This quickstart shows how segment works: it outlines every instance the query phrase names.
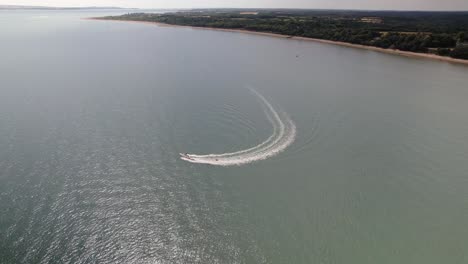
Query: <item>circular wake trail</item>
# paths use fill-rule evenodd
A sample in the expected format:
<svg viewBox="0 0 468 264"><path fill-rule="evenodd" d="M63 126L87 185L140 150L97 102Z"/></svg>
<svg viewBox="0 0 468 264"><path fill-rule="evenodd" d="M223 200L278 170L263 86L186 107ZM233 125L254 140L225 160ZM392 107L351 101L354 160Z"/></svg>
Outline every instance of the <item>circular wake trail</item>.
<svg viewBox="0 0 468 264"><path fill-rule="evenodd" d="M265 141L251 148L229 153L200 155L194 154L181 154L181 159L192 163L207 164L221 166L229 166L246 164L261 160L264 160L279 153L292 144L295 139L296 133L296 127L293 121L284 113L278 113L273 107L268 100L255 90L251 88L250 89L252 93L257 96L269 121L272 125L273 129L272 135L268 137Z"/></svg>

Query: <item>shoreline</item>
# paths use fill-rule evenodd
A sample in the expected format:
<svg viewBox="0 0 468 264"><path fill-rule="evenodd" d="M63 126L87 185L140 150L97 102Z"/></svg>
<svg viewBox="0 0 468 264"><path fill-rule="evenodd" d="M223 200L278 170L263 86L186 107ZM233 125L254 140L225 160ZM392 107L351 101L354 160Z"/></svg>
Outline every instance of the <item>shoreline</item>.
<svg viewBox="0 0 468 264"><path fill-rule="evenodd" d="M105 19L97 17L86 18L84 19L91 20L111 21L137 23L142 24L155 25L165 27L176 27L189 28L203 30L210 30L248 34L256 35L279 38L309 41L319 43L336 45L346 47L369 50L384 53L396 55L413 58L428 59L441 61L450 63L468 65L468 60L459 59L431 54L397 50L380 48L380 47L369 46L344 42L321 39L304 37L284 35L281 34L246 30L240 29L231 29L208 27L203 27L180 25L167 24L159 22L128 20L121 20Z"/></svg>

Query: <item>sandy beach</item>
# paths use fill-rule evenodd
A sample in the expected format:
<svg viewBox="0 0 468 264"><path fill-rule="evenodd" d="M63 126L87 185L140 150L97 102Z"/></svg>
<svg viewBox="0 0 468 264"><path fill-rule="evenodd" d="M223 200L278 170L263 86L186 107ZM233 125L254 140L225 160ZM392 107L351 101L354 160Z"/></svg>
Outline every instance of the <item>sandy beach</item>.
<svg viewBox="0 0 468 264"><path fill-rule="evenodd" d="M301 37L284 35L273 33L261 32L245 30L233 29L227 29L208 27L200 27L180 25L176 25L168 24L157 22L139 21L123 20L115 20L105 19L97 17L91 18L85 18L91 20L96 20L111 21L124 22L137 23L161 26L166 27L179 27L190 28L198 30L212 30L228 32L234 32L246 34L251 34L271 37L291 39L298 40L309 41L342 46L369 50L391 54L415 58L429 59L442 61L446 62L453 63L468 65L468 60L456 59L454 58L441 56L433 54L423 53L418 53L391 49L387 49L376 47L357 44L313 38Z"/></svg>

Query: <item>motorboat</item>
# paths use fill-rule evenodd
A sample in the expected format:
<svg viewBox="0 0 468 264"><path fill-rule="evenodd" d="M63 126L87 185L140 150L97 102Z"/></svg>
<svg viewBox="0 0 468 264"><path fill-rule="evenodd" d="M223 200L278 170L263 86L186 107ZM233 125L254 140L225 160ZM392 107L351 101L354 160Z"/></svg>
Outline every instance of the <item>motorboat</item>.
<svg viewBox="0 0 468 264"><path fill-rule="evenodd" d="M192 159L188 153L179 153L179 155L183 158L191 160L193 160L193 157Z"/></svg>

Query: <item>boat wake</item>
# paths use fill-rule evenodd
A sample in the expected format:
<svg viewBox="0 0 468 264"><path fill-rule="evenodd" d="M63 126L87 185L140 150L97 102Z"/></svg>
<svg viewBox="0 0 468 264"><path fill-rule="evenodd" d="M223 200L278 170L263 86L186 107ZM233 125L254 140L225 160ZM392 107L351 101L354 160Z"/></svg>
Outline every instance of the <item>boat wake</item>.
<svg viewBox="0 0 468 264"><path fill-rule="evenodd" d="M181 159L192 163L207 164L221 166L228 166L241 165L263 160L278 154L292 144L295 139L296 133L296 127L294 123L285 112L278 113L268 101L268 100L255 90L250 87L250 91L257 96L262 105L264 111L273 128L272 135L268 137L265 141L253 147L246 149L230 153L201 155L193 154L185 154L181 153Z"/></svg>

